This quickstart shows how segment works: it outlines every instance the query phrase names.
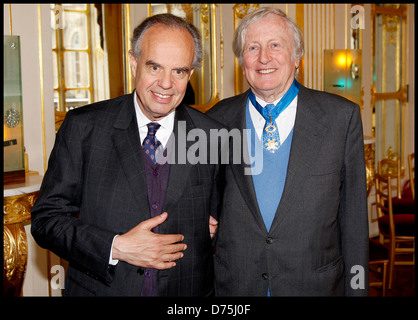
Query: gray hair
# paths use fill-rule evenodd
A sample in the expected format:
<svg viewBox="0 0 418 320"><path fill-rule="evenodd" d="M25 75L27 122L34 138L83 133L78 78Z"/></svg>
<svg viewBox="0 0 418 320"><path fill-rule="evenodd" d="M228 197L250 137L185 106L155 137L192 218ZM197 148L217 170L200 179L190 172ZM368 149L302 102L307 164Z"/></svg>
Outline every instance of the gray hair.
<svg viewBox="0 0 418 320"><path fill-rule="evenodd" d="M196 68L200 67L202 60L202 45L200 32L198 30L194 25L189 23L182 18L175 16L171 14L159 14L147 18L139 25L134 29L132 38L131 39L131 49L135 57L139 57L141 53L141 43L143 36L148 29L153 26L159 24L163 25L169 28L186 29L191 35L193 37L195 50L192 64L191 68Z"/></svg>
<svg viewBox="0 0 418 320"><path fill-rule="evenodd" d="M294 49L292 55L292 60L294 61L301 60L303 56L304 52L304 44L302 31L300 29L290 18L288 18L284 12L278 9L266 7L262 7L250 13L243 18L240 24L236 30L234 34L233 45L233 52L238 59L241 66L243 62L243 56L245 41L246 34L249 27L255 22L261 19L270 14L275 14L285 19L286 23L292 32L294 41Z"/></svg>

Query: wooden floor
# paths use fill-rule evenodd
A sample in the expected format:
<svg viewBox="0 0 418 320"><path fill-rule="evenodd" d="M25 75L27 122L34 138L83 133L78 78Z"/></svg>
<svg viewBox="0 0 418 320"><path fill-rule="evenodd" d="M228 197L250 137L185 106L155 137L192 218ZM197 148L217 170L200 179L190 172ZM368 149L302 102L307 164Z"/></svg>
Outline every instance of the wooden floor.
<svg viewBox="0 0 418 320"><path fill-rule="evenodd" d="M415 266L395 266L393 283L391 290L386 290L386 297L415 297ZM371 287L369 290L369 296L374 297L382 297L382 292L381 288ZM370 279L375 279L376 276L377 275L371 272L370 275Z"/></svg>

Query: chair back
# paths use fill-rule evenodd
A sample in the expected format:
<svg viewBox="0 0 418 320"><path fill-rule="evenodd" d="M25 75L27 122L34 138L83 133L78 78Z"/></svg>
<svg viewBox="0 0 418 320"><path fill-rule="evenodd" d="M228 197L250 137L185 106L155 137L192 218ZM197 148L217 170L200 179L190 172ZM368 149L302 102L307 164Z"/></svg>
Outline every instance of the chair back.
<svg viewBox="0 0 418 320"><path fill-rule="evenodd" d="M393 216L392 193L391 176L388 175L384 176L376 172L374 179L375 179L375 189L377 216L379 221L383 217L388 216L389 220L389 230L382 230L379 223L379 230L384 236L389 237L394 236L395 232L394 233L395 228Z"/></svg>
<svg viewBox="0 0 418 320"><path fill-rule="evenodd" d="M377 172L383 177L390 177L389 183L391 184L391 188L393 192L396 192L396 195L391 195L401 199L402 190L401 181L401 162L399 157L395 160L386 158L378 161L378 168Z"/></svg>
<svg viewBox="0 0 418 320"><path fill-rule="evenodd" d="M386 175L384 176L376 172L375 177L376 208L377 208L379 235L379 241L383 244L386 242L389 246L389 288L391 290L395 265L414 265L415 261L415 214L407 213L398 213L394 215L394 203L398 200L402 200L404 199L393 198L392 192L391 175ZM412 255L412 259L399 261L395 257L400 254L405 255Z"/></svg>

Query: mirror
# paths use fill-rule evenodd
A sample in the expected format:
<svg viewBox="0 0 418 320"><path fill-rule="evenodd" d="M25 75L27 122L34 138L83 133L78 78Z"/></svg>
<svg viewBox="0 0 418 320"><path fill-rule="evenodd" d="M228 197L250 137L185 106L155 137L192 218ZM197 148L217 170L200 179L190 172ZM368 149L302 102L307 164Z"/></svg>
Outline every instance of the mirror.
<svg viewBox="0 0 418 320"><path fill-rule="evenodd" d="M194 25L201 32L202 38L203 59L201 68L195 70L190 80L190 84L186 92L185 103L192 105L203 112L207 110L219 99L217 91L216 74L216 59L217 55L216 46L216 4L198 4L190 3L184 4L178 3L174 4L160 3L153 3L149 5L149 16L164 13L170 13L183 18Z"/></svg>
<svg viewBox="0 0 418 320"><path fill-rule="evenodd" d="M12 36L4 35L4 66L3 79L4 83L3 114L3 135L4 147L3 166L4 184L11 183L20 183L25 181L24 145L23 126L22 88L21 71L21 51L20 36Z"/></svg>

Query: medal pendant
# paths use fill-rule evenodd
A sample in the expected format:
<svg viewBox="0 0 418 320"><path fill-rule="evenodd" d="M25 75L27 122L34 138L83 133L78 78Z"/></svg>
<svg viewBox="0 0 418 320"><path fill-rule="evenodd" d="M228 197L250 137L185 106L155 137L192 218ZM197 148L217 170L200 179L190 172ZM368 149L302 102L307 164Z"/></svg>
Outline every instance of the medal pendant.
<svg viewBox="0 0 418 320"><path fill-rule="evenodd" d="M273 124L268 124L270 125L266 126L265 131L270 134L274 133L277 129Z"/></svg>
<svg viewBox="0 0 418 320"><path fill-rule="evenodd" d="M267 142L265 142L265 145L267 149L268 150L273 153L277 150L278 150L279 147L279 143L275 140L277 139L267 139Z"/></svg>

